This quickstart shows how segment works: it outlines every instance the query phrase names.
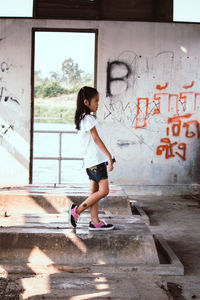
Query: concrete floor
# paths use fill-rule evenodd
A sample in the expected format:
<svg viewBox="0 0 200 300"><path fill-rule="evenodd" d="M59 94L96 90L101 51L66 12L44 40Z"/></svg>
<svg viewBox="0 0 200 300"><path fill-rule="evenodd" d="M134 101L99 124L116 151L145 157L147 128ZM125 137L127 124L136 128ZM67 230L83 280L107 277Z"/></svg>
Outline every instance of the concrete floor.
<svg viewBox="0 0 200 300"><path fill-rule="evenodd" d="M150 218L150 229L153 233L162 235L184 265L185 275L183 276L165 276L161 278L167 283L168 289L176 300L200 299L200 195L188 195L186 196L160 197L156 196L138 196L136 197L138 201Z"/></svg>
<svg viewBox="0 0 200 300"><path fill-rule="evenodd" d="M22 272L17 270L11 274L1 271L0 286L0 299L69 299L73 300L84 299L118 299L151 300L179 300L200 299L200 220L199 216L200 208L200 195L182 196L140 196L130 197L136 199L150 218L150 229L152 233L161 234L177 255L183 264L185 269L185 276L162 276L147 274L137 274L133 272L129 272L125 273L120 271L116 272L91 272L86 266L81 268L55 269L34 270L30 271L28 268Z"/></svg>

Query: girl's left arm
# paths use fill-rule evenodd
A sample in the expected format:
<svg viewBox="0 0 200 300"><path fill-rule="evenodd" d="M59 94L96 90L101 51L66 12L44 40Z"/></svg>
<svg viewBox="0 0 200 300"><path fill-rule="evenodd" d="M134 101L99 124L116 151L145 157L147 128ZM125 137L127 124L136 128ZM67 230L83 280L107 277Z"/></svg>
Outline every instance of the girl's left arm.
<svg viewBox="0 0 200 300"><path fill-rule="evenodd" d="M103 142L99 136L95 126L90 130L90 131L94 141L97 145L104 153L108 158L108 170L111 171L113 170L113 166L112 157L110 153Z"/></svg>

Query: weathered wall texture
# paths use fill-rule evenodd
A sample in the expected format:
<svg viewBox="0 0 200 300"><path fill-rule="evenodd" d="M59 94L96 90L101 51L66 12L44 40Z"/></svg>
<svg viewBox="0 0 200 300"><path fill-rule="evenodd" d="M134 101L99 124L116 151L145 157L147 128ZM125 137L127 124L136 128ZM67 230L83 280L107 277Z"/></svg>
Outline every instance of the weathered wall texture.
<svg viewBox="0 0 200 300"><path fill-rule="evenodd" d="M0 178L0 185L29 184L29 178L31 91L31 31L33 27L49 28L90 28L99 30L98 49L98 88L101 98L98 116L108 143L118 162L111 176L112 181L123 184L147 184L151 185L174 184L191 184L200 183L200 127L199 123L200 119L200 24L177 24L126 22L61 21L49 20L23 20L1 19L0 24L0 155L1 159Z"/></svg>
<svg viewBox="0 0 200 300"><path fill-rule="evenodd" d="M0 173L0 185L21 184L28 183L29 176L28 172L29 166L30 146L30 115L31 91L30 87L31 77L31 31L27 27L27 21L17 22L10 20L0 20L0 158L1 162Z"/></svg>
<svg viewBox="0 0 200 300"><path fill-rule="evenodd" d="M112 179L116 182L124 184L185 184L200 183L200 124L200 88L199 84L200 78L200 26L183 24L129 23L110 23L101 28L100 32L99 71L99 88L101 92L102 99L99 116L111 148L118 161Z"/></svg>

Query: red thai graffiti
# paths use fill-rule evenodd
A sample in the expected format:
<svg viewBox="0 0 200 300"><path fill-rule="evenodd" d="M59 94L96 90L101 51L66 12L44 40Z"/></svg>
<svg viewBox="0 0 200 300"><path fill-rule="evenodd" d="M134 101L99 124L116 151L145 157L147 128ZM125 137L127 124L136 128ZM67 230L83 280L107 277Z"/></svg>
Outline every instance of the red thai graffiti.
<svg viewBox="0 0 200 300"><path fill-rule="evenodd" d="M183 128L185 131L185 137L188 138L194 138L195 136L200 139L200 123L196 120L186 120L188 119L193 115L191 114L186 114L182 115L176 115L170 118L168 118L168 125L172 125L166 128L166 133L167 137L165 138L161 138L160 142L166 144L164 145L162 144L158 146L156 150L156 154L159 156L160 155L165 151L165 158L168 159L177 155L183 160L186 160L186 143L183 142L178 144L176 141L172 143L168 137L170 134L170 132L173 137L179 137L182 132ZM181 153L177 151L174 152L174 147L177 146L178 150L179 150L183 151ZM192 132L191 127L193 124L193 129L195 129L196 130Z"/></svg>
<svg viewBox="0 0 200 300"><path fill-rule="evenodd" d="M196 120L192 120L186 121L182 123L182 119L187 119L191 117L193 115L191 114L184 114L186 115L181 115L175 116L171 118L168 118L168 124L172 124L172 129L171 127L172 135L173 136L180 136L181 130L181 126L186 129L185 132L185 137L189 138L193 138L196 135L198 139L199 137L200 139L200 123ZM196 133L195 132L190 130L190 125L195 125L194 128L195 126ZM168 128L167 126L166 131L167 136L169 136L169 126Z"/></svg>
<svg viewBox="0 0 200 300"><path fill-rule="evenodd" d="M137 113L136 124L135 128L142 128L146 127L147 123L148 108L149 104L149 98L137 98ZM143 109L145 106L145 111L143 114Z"/></svg>
<svg viewBox="0 0 200 300"><path fill-rule="evenodd" d="M153 111L153 115L160 114L162 108L161 104L164 103L165 107L168 106L168 112L177 115L181 113L191 112L190 111L194 112L198 109L200 109L200 93L192 91L182 91L178 93L173 94L161 91L163 92L154 93L153 98L154 109L149 112L150 99L146 97L147 98L137 98L137 115L135 127L137 129L146 127L148 118ZM156 89L162 91L160 90L164 90L169 86L167 81L166 84L162 86L158 84L156 85ZM188 85L183 86L184 89L188 89L193 87L195 82L193 80L192 83Z"/></svg>
<svg viewBox="0 0 200 300"><path fill-rule="evenodd" d="M158 85L157 84L156 89L161 90L166 89L168 86L168 81L164 86Z"/></svg>
<svg viewBox="0 0 200 300"><path fill-rule="evenodd" d="M164 95L169 95L166 93L155 93L153 98L155 103L156 107L154 110L154 114L160 114L161 110L161 97Z"/></svg>
<svg viewBox="0 0 200 300"><path fill-rule="evenodd" d="M183 143L178 144L178 142L171 143L170 139L168 138L163 138L159 141L162 143L165 143L165 145L160 145L157 147L156 154L158 155L162 155L162 154L165 150L165 158L168 159L172 157L175 157L175 154L177 155L184 160L186 160L186 145L187 144ZM183 151L184 152L180 153L176 151L174 155L173 149L174 151L173 147L175 146L178 145L177 147L178 149Z"/></svg>
<svg viewBox="0 0 200 300"><path fill-rule="evenodd" d="M197 110L197 97L200 96L200 93L195 93L195 100L194 100L194 111L196 111ZM200 105L200 101L199 101L199 105ZM199 97L200 98L200 97Z"/></svg>
<svg viewBox="0 0 200 300"><path fill-rule="evenodd" d="M189 85L184 85L183 88L186 89L192 88L194 85L194 81L191 81L193 82Z"/></svg>

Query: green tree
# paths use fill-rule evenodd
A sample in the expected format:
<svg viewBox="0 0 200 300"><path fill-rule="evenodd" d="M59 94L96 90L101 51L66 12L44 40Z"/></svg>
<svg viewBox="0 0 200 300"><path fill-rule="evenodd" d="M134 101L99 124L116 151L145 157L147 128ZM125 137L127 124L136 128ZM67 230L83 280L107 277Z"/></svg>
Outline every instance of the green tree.
<svg viewBox="0 0 200 300"><path fill-rule="evenodd" d="M62 79L61 78L60 74L54 71L51 71L50 74L51 78L50 76L50 80L55 82L60 83Z"/></svg>
<svg viewBox="0 0 200 300"><path fill-rule="evenodd" d="M55 97L60 95L63 94L67 93L67 90L59 85L57 82L47 82L40 86L36 93L36 96L37 98L42 97L42 98L49 97Z"/></svg>
<svg viewBox="0 0 200 300"><path fill-rule="evenodd" d="M39 85L43 84L44 81L42 77L41 72L40 70L36 70L38 71L34 71L34 76L35 86L41 86Z"/></svg>
<svg viewBox="0 0 200 300"><path fill-rule="evenodd" d="M84 72L82 78L82 85L91 86L95 85L94 84L94 79L92 74Z"/></svg>
<svg viewBox="0 0 200 300"><path fill-rule="evenodd" d="M70 85L77 84L80 82L81 82L81 75L83 72L79 67L77 63L74 62L72 58L67 58L62 64L62 71L65 79L67 79Z"/></svg>

